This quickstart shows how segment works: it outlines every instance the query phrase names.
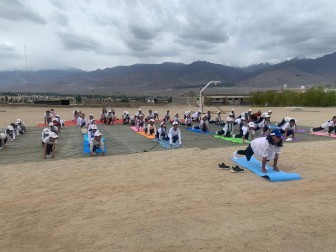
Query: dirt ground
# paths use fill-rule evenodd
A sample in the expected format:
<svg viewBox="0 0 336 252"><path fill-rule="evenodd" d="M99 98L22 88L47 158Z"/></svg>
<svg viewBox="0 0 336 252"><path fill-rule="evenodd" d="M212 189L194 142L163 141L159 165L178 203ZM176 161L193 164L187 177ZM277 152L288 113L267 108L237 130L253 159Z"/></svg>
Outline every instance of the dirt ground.
<svg viewBox="0 0 336 252"><path fill-rule="evenodd" d="M106 139L107 156L90 158L82 152L82 133L75 127L65 127L59 141L55 160L42 160L41 128L33 127L40 121L44 111L40 108L1 108L1 128L20 117L29 127L27 134L18 137L17 141L8 143L8 150L0 150L0 210L1 214L0 251L218 251L336 251L336 225L335 138L312 136L307 133L298 133L299 141L285 143L278 167L288 172L300 173L302 180L278 183L272 183L248 171L238 174L216 169L218 162L233 164L229 159L234 151L244 146L217 139L210 136L193 133L182 129L183 148L167 150L121 125L99 126ZM285 116L297 117L301 129L317 126L335 114L335 108L305 108L296 112L291 108L271 108L273 112L272 120L278 121ZM180 114L186 110L198 110L194 108L169 105L158 109L161 116L167 108ZM71 119L72 108L57 108L57 112L65 119ZM86 114L93 113L98 117L99 109L85 108ZM235 108L237 112L243 112L248 108ZM126 108L116 112L121 114ZM218 108L205 108L214 111ZM136 110L128 109L132 114Z"/></svg>

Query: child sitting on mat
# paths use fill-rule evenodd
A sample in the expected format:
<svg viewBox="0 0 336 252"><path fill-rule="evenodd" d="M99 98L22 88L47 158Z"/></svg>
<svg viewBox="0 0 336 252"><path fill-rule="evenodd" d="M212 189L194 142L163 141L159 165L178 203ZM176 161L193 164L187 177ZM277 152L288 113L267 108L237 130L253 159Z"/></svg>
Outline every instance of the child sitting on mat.
<svg viewBox="0 0 336 252"><path fill-rule="evenodd" d="M155 120L154 119L150 119L149 122L149 123L145 129L144 128L145 134L146 132L148 136L150 135L154 135L156 132Z"/></svg>
<svg viewBox="0 0 336 252"><path fill-rule="evenodd" d="M336 120L336 116L332 116L334 117L329 121L327 121L320 126L321 127L311 128L310 130L311 132L315 132L320 131L324 129L328 128L328 135L330 136L332 131L335 131L334 134L336 134Z"/></svg>
<svg viewBox="0 0 336 252"><path fill-rule="evenodd" d="M167 130L166 126L166 122L161 122L160 127L157 131L156 134L156 139L161 140L168 141L169 139Z"/></svg>
<svg viewBox="0 0 336 252"><path fill-rule="evenodd" d="M101 148L102 149L102 153L103 157L105 155L104 144L103 140L102 139L102 134L98 131L94 133L94 137L90 139L90 154L92 157L96 155L96 153L97 149Z"/></svg>
<svg viewBox="0 0 336 252"><path fill-rule="evenodd" d="M267 173L266 166L266 162L272 159L274 160L273 169L278 172L279 170L278 165L277 167L278 160L282 145L282 135L280 131L276 129L271 132L271 134L266 137L257 138L251 142L245 150L238 150L233 153L233 158L238 160L238 154L246 156L247 161L250 161L251 157L255 154L257 156L262 158L261 164L261 168L262 172Z"/></svg>

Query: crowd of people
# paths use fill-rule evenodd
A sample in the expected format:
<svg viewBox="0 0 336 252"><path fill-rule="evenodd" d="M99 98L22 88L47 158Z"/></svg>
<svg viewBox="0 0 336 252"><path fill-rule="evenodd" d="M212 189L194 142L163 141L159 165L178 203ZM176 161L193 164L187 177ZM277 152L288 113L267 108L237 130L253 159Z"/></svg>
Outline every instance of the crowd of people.
<svg viewBox="0 0 336 252"><path fill-rule="evenodd" d="M283 141L290 141L294 139L297 128L297 119L290 117L284 117L279 124L271 124L272 109L262 113L260 110L253 113L252 108L237 115L232 107L225 119L222 119L222 114L227 112L218 111L213 119L211 111L202 114L201 110L194 112L186 111L181 118L178 113L171 115L168 109L160 119L158 112L151 109L145 114L141 108L134 115L130 115L129 111L124 111L119 119L114 109L109 109L103 108L100 114L99 123L107 125L114 125L117 121L122 124L136 127L136 131L142 131L149 136L153 135L157 141L168 141L170 146L182 146L182 136L180 126L199 130L203 132L210 132L209 128L209 124L221 127L215 133L224 137L233 138L241 138L243 143L250 139L248 147L244 150L238 150L232 156L237 159L239 155L245 155L248 161L254 154L262 158L261 165L262 172L266 172L266 162L270 160L274 160L274 170L278 171L278 161L280 150L283 145ZM58 138L59 139L64 122L54 109L50 109L45 111L44 118L44 128L41 136L44 158L55 158L55 151ZM91 113L87 119L85 113L75 110L73 113L73 122L87 133L87 138L91 156L96 156L97 150L101 150L102 155L105 155L104 141L100 132L93 114ZM4 132L0 131L0 149L6 149L7 140L14 141L16 137L26 132L26 128L21 119L17 119L17 123L11 123ZM318 127L309 129L312 133L323 130L327 130L327 135L336 134L336 115L332 119L324 122ZM230 169L224 162L218 165L218 169ZM242 169L237 166L231 168L231 172L242 172ZM260 130L261 137L256 138L256 133ZM172 125L168 130L168 124ZM155 123L159 123L158 128Z"/></svg>

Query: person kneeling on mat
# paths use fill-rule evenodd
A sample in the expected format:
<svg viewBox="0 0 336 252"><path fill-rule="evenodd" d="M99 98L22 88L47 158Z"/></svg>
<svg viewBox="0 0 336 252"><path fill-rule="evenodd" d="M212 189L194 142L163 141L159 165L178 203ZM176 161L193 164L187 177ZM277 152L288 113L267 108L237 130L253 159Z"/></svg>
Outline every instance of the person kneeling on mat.
<svg viewBox="0 0 336 252"><path fill-rule="evenodd" d="M247 126L242 126L242 128L240 130L240 134L233 135L234 138L242 138L243 142L244 144L246 139L247 141L250 135L252 140L254 139L254 134L255 124L253 122L249 122Z"/></svg>
<svg viewBox="0 0 336 252"><path fill-rule="evenodd" d="M279 170L277 166L279 154L282 146L283 146L282 141L282 133L276 129L271 132L271 134L266 137L256 138L258 139L253 140L245 150L239 150L233 153L233 158L238 160L238 154L246 156L247 161L250 161L251 157L255 154L257 156L262 158L261 166L262 172L267 173L266 166L266 162L272 159L274 160L273 169L278 172Z"/></svg>
<svg viewBox="0 0 336 252"><path fill-rule="evenodd" d="M150 119L149 122L149 123L145 129L144 128L145 133L149 136L150 135L154 135L156 132L155 120L154 119Z"/></svg>
<svg viewBox="0 0 336 252"><path fill-rule="evenodd" d="M90 139L90 155L95 157L97 149L101 148L103 157L105 154L104 143L102 139L102 134L98 131L94 133L94 137Z"/></svg>
<svg viewBox="0 0 336 252"><path fill-rule="evenodd" d="M55 150L58 137L59 136L55 133L50 131L48 136L43 140L44 146L44 159L49 158L50 156L50 154L53 159L55 158Z"/></svg>
<svg viewBox="0 0 336 252"><path fill-rule="evenodd" d="M160 123L160 127L157 131L155 136L157 140L160 140L169 141L168 133L167 130L166 126L166 122L162 122Z"/></svg>
<svg viewBox="0 0 336 252"><path fill-rule="evenodd" d="M178 127L178 122L175 121L171 124L173 125L170 129L168 135L170 143L170 147L171 146L178 141L178 142L181 147L182 143L181 138L181 133L179 128Z"/></svg>

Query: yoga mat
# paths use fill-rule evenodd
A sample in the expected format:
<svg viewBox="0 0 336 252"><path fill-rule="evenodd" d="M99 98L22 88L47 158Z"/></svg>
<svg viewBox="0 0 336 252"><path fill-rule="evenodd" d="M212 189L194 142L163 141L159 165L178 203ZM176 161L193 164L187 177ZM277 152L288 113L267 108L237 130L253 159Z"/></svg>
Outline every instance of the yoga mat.
<svg viewBox="0 0 336 252"><path fill-rule="evenodd" d="M261 177L263 177L267 178L272 182L282 182L294 180L301 180L301 176L299 174L295 173L287 173L283 171L279 171L279 172L274 171L272 167L266 165L267 173L263 173L261 170L261 166L260 168L261 163L260 161L253 157L252 157L250 161L247 161L246 157L244 157L237 159L231 158L231 160L240 165L251 171L257 175Z"/></svg>
<svg viewBox="0 0 336 252"><path fill-rule="evenodd" d="M170 145L169 141L161 140L159 140L156 138L153 139L154 142L158 142L163 148L175 148L179 148L180 146L178 142L174 143L173 143L172 147Z"/></svg>
<svg viewBox="0 0 336 252"><path fill-rule="evenodd" d="M332 132L330 137L327 132L310 132L310 134L320 136L325 136L329 137L336 138L336 135L333 133Z"/></svg>
<svg viewBox="0 0 336 252"><path fill-rule="evenodd" d="M148 134L141 130L139 132L135 126L133 126L129 127L134 131L143 136L150 139L154 139L155 137L155 135L154 134L150 135L146 135Z"/></svg>
<svg viewBox="0 0 336 252"><path fill-rule="evenodd" d="M203 134L212 134L213 136L214 132L205 132L200 129L187 128L187 130L193 132Z"/></svg>
<svg viewBox="0 0 336 252"><path fill-rule="evenodd" d="M243 142L242 138L235 138L229 137L225 137L222 135L213 135L213 137L224 140L236 143L243 144ZM251 142L249 140L245 140L245 143L248 144Z"/></svg>
<svg viewBox="0 0 336 252"><path fill-rule="evenodd" d="M90 147L89 147L87 142L84 142L83 145L83 152L86 153L90 153ZM102 148L100 148L96 150L96 153L102 153ZM105 147L104 149L105 154L106 152L106 146L104 146Z"/></svg>
<svg viewBox="0 0 336 252"><path fill-rule="evenodd" d="M304 132L308 132L308 130L295 130L295 132L304 133Z"/></svg>

